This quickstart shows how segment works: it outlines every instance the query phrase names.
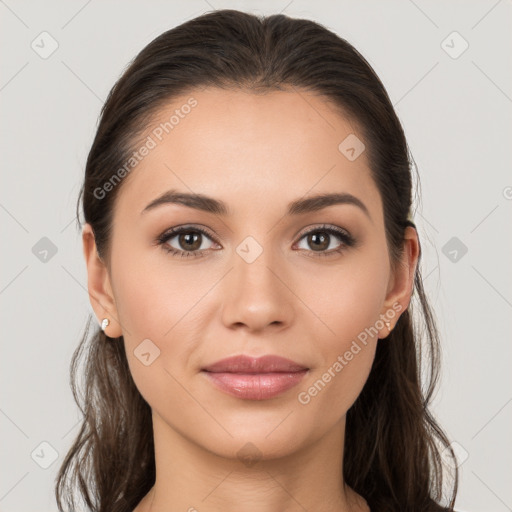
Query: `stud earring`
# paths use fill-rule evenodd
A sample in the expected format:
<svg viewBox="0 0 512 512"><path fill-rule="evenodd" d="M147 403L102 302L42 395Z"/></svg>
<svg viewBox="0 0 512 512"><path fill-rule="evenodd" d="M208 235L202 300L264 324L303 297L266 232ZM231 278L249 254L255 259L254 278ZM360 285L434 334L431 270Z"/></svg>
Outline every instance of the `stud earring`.
<svg viewBox="0 0 512 512"><path fill-rule="evenodd" d="M389 333L391 332L391 325L389 321L385 322L385 323L388 329Z"/></svg>
<svg viewBox="0 0 512 512"><path fill-rule="evenodd" d="M105 331L106 327L110 324L110 322L108 318L104 318L102 321L101 326L102 331Z"/></svg>

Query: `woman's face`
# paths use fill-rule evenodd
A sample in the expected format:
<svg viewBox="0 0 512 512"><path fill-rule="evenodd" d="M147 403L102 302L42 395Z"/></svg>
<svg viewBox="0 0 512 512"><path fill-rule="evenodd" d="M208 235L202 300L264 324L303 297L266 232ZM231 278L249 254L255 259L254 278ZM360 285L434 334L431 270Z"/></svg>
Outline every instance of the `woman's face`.
<svg viewBox="0 0 512 512"><path fill-rule="evenodd" d="M263 94L209 88L180 98L158 113L137 146L137 164L126 176L116 199L112 234L109 272L99 279L89 258L89 287L103 305L113 301L107 312L93 301L99 319L108 317L111 323L105 332L112 337L123 335L130 368L138 389L153 411L155 425L218 455L234 458L247 443L262 458L283 456L311 444L343 424L343 418L360 393L369 375L378 339L389 332L383 320L394 326L409 302L413 270L392 276L385 235L381 197L370 174L367 157L355 127L320 97L304 91L274 92ZM308 371L292 375L217 375L217 380L203 368L237 354L250 356L277 355L295 362ZM148 208L153 201L170 192L206 196L224 205L226 212L213 212L180 203L162 201ZM322 205L309 199L316 195L349 194L358 200ZM185 225L189 231L164 237L166 231ZM214 384L227 381L226 390ZM327 229L341 230L341 237ZM284 390L283 382L295 383ZM301 207L289 205L306 201Z"/></svg>

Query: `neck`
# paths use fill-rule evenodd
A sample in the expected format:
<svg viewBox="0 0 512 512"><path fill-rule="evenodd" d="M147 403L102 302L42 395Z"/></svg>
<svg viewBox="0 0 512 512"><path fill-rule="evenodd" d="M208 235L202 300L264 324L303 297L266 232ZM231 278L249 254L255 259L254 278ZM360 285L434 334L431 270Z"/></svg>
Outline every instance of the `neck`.
<svg viewBox="0 0 512 512"><path fill-rule="evenodd" d="M205 449L171 428L154 412L153 421L155 448L156 478L155 485L139 504L133 512L170 512L176 510L199 512L206 509L211 512L262 512L285 512L312 510L319 512L364 512L369 511L365 501L343 482L343 456L345 417L328 432L313 443L286 456L278 458L260 457L255 446L245 445L245 457L225 458Z"/></svg>

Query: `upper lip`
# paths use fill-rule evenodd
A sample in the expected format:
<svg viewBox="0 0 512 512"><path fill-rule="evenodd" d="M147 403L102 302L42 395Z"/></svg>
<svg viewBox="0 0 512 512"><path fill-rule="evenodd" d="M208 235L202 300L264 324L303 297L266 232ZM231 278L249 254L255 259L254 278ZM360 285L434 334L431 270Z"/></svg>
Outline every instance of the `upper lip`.
<svg viewBox="0 0 512 512"><path fill-rule="evenodd" d="M201 369L204 371L219 373L250 373L297 372L309 369L308 368L289 359L274 355L267 355L257 358L244 355L239 355L220 360Z"/></svg>

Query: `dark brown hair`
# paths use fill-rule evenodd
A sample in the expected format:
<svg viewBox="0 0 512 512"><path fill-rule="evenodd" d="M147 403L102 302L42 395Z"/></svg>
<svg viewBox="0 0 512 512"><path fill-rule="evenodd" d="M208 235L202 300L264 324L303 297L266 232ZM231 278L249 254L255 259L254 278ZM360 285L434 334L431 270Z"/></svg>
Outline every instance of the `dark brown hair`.
<svg viewBox="0 0 512 512"><path fill-rule="evenodd" d="M348 42L316 22L279 15L260 17L233 10L220 10L197 17L158 36L137 55L113 87L103 107L98 128L86 163L85 178L77 203L77 220L80 227L79 205L82 198L84 219L92 225L99 254L107 263L114 203L122 182L100 199L95 193L130 156L137 141L155 113L178 96L203 87L242 88L256 93L288 89L318 93L358 127L365 143L373 178L382 198L387 242L393 269L398 264L403 248L405 226L415 226L407 218L412 202L411 158L403 130L383 85L364 57ZM410 307L400 317L391 335L378 343L373 367L363 390L347 414L343 468L345 482L366 499L372 510L380 512L453 510L459 477L456 464L448 496L443 496L444 481L441 451L445 450L451 461L457 460L447 438L428 408L439 378L440 346L436 324L425 294L418 263ZM96 327L88 343L91 317L70 365L73 394L84 416L80 430L58 473L55 489L59 510L74 510L76 489L89 509L95 512L130 512L148 492L156 481L151 409L134 384L127 361L122 337L112 340ZM84 358L83 394L79 396L78 363ZM413 323L412 310L416 304L422 325Z"/></svg>

